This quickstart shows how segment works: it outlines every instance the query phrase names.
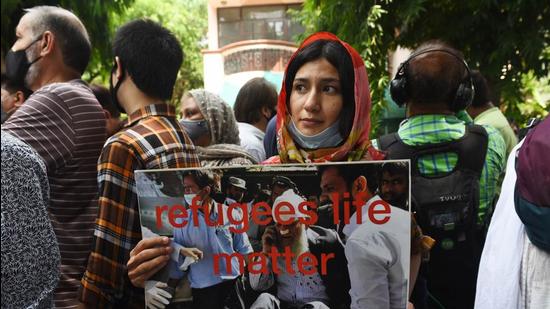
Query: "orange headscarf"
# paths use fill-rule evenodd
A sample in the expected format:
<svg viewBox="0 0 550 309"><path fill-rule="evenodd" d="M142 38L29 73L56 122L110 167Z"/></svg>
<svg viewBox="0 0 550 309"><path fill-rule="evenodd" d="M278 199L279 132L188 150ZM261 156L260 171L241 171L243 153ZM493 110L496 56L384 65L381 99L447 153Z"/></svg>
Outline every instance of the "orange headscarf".
<svg viewBox="0 0 550 309"><path fill-rule="evenodd" d="M263 163L267 164L288 163L303 163L337 161L378 160L383 159L383 154L372 147L369 137L371 104L368 79L366 69L363 61L358 52L348 44L340 40L336 35L326 32L318 32L305 39L299 48L293 55L287 65L285 72L285 77L281 91L278 99L277 116L277 135L279 155L270 158ZM290 65L300 51L310 44L319 40L328 40L337 41L344 46L352 60L354 71L354 84L355 114L353 120L353 124L350 133L344 143L340 146L332 148L325 148L314 150L305 150L298 147L293 140L286 126L290 123L290 115L287 111L285 81L287 77L288 69Z"/></svg>

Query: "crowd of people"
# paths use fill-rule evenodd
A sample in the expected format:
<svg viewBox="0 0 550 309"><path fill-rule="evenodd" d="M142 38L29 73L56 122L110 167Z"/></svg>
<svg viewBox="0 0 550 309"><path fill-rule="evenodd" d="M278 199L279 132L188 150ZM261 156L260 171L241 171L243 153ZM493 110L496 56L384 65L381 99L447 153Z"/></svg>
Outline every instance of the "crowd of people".
<svg viewBox="0 0 550 309"><path fill-rule="evenodd" d="M115 308L151 307L164 308L173 283L148 280L173 260L181 262L190 256L198 261L188 266L193 308L421 308L550 308L550 274L550 168L543 156L550 148L548 116L535 126L519 144L505 117L490 99L489 88L482 75L469 67L461 52L440 41L423 42L400 66L390 85L391 98L399 105L406 106L407 116L397 132L371 139L371 105L369 83L364 62L356 50L333 34L320 31L304 40L288 62L280 94L265 79L252 79L241 89L233 108L215 94L199 88L182 95L180 111L169 103L184 54L176 37L160 24L147 20L134 20L118 28L112 43L113 55L109 89L81 80L93 50L86 28L75 14L60 7L39 6L28 9L15 28L16 40L5 58L6 72L2 82L2 307ZM407 287L390 280L400 272L393 249L400 244L367 225L306 226L296 217L289 218L293 223L258 226L247 234L233 235L223 227L181 230L172 240L164 236L142 238L134 170L236 166L258 164L312 163L410 158L412 218L406 211L408 183L397 163L385 165L372 182L373 172L359 174L334 167L321 169L321 203L330 192L367 192L368 203L382 198L411 223L410 281L406 299L393 298ZM251 276L241 285L243 275L230 277L216 276L206 264L211 252L268 252L275 239L290 243L298 238L302 250L340 252L327 276L281 275ZM208 196L217 185L215 178L192 173L184 178L184 193ZM272 200L301 201L292 180L278 175L270 186ZM242 199L247 183L235 177L222 192L229 202ZM253 300L239 299L247 285L261 293ZM223 237L227 239L213 248L208 240ZM304 282L316 285L315 291L299 289ZM379 269L381 277L364 276Z"/></svg>

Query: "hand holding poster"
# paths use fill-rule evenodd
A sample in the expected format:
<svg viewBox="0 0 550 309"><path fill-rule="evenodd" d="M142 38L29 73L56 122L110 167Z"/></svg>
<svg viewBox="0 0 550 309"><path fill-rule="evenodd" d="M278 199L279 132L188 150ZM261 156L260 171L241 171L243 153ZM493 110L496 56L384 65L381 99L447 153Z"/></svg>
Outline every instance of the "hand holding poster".
<svg viewBox="0 0 550 309"><path fill-rule="evenodd" d="M170 237L173 250L168 265L152 277L145 285L147 306L154 308L174 307L183 308L300 308L308 304L316 308L356 308L377 307L405 308L407 303L410 254L409 172L407 162L385 163L404 166L403 176L382 188L383 178L379 172L382 162L340 164L264 166L225 168L137 171L136 175L143 237L148 238L161 235Z"/></svg>

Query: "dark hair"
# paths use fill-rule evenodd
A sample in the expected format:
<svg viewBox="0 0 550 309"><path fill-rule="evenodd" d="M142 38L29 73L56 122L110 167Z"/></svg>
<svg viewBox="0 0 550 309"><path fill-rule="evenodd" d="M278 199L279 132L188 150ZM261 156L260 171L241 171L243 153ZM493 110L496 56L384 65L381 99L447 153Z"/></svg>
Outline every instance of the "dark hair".
<svg viewBox="0 0 550 309"><path fill-rule="evenodd" d="M18 91L22 91L25 97L25 101L33 92L32 91L24 86L23 83L18 83L13 81L8 78L6 74L1 74L1 87L7 91L12 94Z"/></svg>
<svg viewBox="0 0 550 309"><path fill-rule="evenodd" d="M178 71L181 65L183 58L183 53L178 39L168 30L153 21L140 19L129 22L118 29L113 42L113 55L119 57L122 67L132 79L136 86L143 92L149 96L163 100L167 100L171 98Z"/></svg>
<svg viewBox="0 0 550 309"><path fill-rule="evenodd" d="M103 109L108 110L111 115L111 116L115 118L119 118L120 116L120 112L116 107L113 102L112 99L109 89L103 86L96 84L91 84L90 87L94 95L99 102Z"/></svg>
<svg viewBox="0 0 550 309"><path fill-rule="evenodd" d="M483 75L477 70L474 70L471 72L471 76L475 91L474 97L471 105L474 107L479 107L484 105L490 101L490 92L487 81Z"/></svg>
<svg viewBox="0 0 550 309"><path fill-rule="evenodd" d="M407 68L407 88L410 100L415 103L428 104L436 104L445 103L450 104L454 101L458 87L468 74L464 64L455 57L447 53L434 51L420 55L411 60ZM445 50L456 55L458 58L463 59L462 53L439 41L430 41L423 44L413 52L413 54L420 53L424 51L435 49Z"/></svg>
<svg viewBox="0 0 550 309"><path fill-rule="evenodd" d="M214 174L210 171L192 170L194 171L185 171L183 174L183 178L186 177L192 177L199 188L200 189L207 187L207 186L211 188L211 193L215 192L216 182L215 184Z"/></svg>
<svg viewBox="0 0 550 309"><path fill-rule="evenodd" d="M393 176L400 175L404 176L408 181L409 175L409 166L407 162L390 162L388 163L384 163L381 168L379 172L378 179L379 184L381 184L384 173L388 173L388 174Z"/></svg>
<svg viewBox="0 0 550 309"><path fill-rule="evenodd" d="M339 75L341 90L343 98L343 108L340 114L340 133L344 139L349 135L353 122L355 111L355 80L353 63L349 53L340 42L332 40L317 40L300 50L292 61L288 65L287 72L285 78L286 104L288 108L294 79L297 72L305 63L324 58L337 69Z"/></svg>
<svg viewBox="0 0 550 309"><path fill-rule="evenodd" d="M234 113L237 121L253 124L261 120L262 118L261 110L264 106L268 108L272 111L276 109L278 95L274 86L264 78L254 78L250 80L240 89L235 102L234 109Z"/></svg>
<svg viewBox="0 0 550 309"><path fill-rule="evenodd" d="M281 176L277 175L272 178L272 186L277 185L282 187L296 189L297 187L296 183L294 182L289 178L285 176Z"/></svg>
<svg viewBox="0 0 550 309"><path fill-rule="evenodd" d="M321 177L326 170L330 168L335 168L340 176L346 181L347 187L351 189L352 184L358 177L363 176L367 179L367 186L370 192L374 193L378 187L378 172L377 174L378 167L376 164L350 165L336 164L338 165L322 165L318 166L318 175Z"/></svg>
<svg viewBox="0 0 550 309"><path fill-rule="evenodd" d="M384 163L380 171L380 180L382 177L383 173L387 172L391 175L404 175L408 178L409 173L408 164L409 163L403 162L392 162L388 163Z"/></svg>
<svg viewBox="0 0 550 309"><path fill-rule="evenodd" d="M82 74L85 70L90 59L91 51L91 45L88 34L85 27L75 14L69 11L59 7L49 6L38 6L25 10L35 15L31 25L32 33L37 37L47 31L51 31L56 37L56 43L58 44L63 57L63 62L70 67Z"/></svg>

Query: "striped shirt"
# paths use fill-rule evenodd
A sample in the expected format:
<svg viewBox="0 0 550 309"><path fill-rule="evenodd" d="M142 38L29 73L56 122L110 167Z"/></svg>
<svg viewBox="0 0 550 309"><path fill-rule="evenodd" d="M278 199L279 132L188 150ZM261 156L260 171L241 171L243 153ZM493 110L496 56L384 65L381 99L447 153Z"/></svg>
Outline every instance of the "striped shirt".
<svg viewBox="0 0 550 309"><path fill-rule="evenodd" d="M398 135L405 144L413 146L438 143L460 139L465 133L465 124L471 122L471 118L467 117L463 120L451 115L417 115L409 118L402 123L398 131ZM480 188L478 223L481 224L485 218L485 214L491 211L492 203L496 193L499 179L504 170L506 154L506 145L500 133L493 127L483 125L488 135L488 145L486 157L479 184ZM431 176L452 171L458 161L458 157L456 153L440 153L438 154L422 156L418 161L418 167L421 174ZM376 139L373 143L377 148Z"/></svg>
<svg viewBox="0 0 550 309"><path fill-rule="evenodd" d="M49 84L39 89L2 125L3 129L33 147L42 158L46 166L50 190L49 212L58 241L61 255L61 278L55 294L56 307L62 308L76 306L79 281L84 272L92 241L94 221L97 215L97 185L96 176L97 160L106 137L104 113L100 105L87 85L82 80L73 80L68 82Z"/></svg>
<svg viewBox="0 0 550 309"><path fill-rule="evenodd" d="M128 277L126 265L130 252L142 238L134 174L134 170L196 167L200 166L195 147L176 119L175 108L165 104L147 106L130 115L124 129L107 140L100 157L98 165L99 203L99 211L95 226L93 247L88 262L88 267L81 281L82 286L79 297L82 302L97 308L112 307L144 308L144 290L132 286Z"/></svg>

